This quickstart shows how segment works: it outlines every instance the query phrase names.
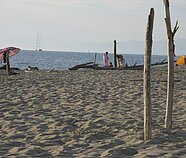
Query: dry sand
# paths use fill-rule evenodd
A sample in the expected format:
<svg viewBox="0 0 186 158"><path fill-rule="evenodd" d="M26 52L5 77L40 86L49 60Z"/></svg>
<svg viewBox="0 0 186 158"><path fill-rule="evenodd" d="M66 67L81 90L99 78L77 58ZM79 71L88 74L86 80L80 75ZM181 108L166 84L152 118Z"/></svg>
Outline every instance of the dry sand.
<svg viewBox="0 0 186 158"><path fill-rule="evenodd" d="M134 157L138 158L143 157L147 157L151 158L158 157L186 157L186 68L176 68L175 75L174 105L173 116L173 130L164 130L164 123L166 100L166 84L167 71L163 68L154 68L152 71L152 95L153 117L153 136L151 140L143 142L143 71L92 71L57 71L49 72L45 71L27 72L20 71L18 75L9 76L8 79L4 76L0 75L0 157L74 157L83 158L92 157L117 158Z"/></svg>

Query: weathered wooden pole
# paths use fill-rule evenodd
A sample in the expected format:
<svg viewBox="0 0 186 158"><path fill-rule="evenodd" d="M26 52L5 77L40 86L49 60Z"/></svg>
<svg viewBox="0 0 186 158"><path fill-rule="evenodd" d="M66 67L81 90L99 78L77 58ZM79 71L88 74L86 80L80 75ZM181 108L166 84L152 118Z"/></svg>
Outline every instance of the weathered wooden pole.
<svg viewBox="0 0 186 158"><path fill-rule="evenodd" d="M96 64L97 57L97 53L95 53L94 64Z"/></svg>
<svg viewBox="0 0 186 158"><path fill-rule="evenodd" d="M152 43L153 43L152 38L153 29L154 19L154 9L152 8L151 7L150 14L148 17L148 20L146 34L145 50L144 61L144 140L149 140L147 139L151 138L152 132L152 115L151 98L151 75L150 77L151 69L151 61Z"/></svg>
<svg viewBox="0 0 186 158"><path fill-rule="evenodd" d="M6 61L6 68L7 74L9 77L10 73L10 66L9 57L9 53L7 51L5 55Z"/></svg>
<svg viewBox="0 0 186 158"><path fill-rule="evenodd" d="M117 67L117 61L116 56L117 52L116 54L117 49L116 51L117 47L117 43L115 39L114 41L114 66Z"/></svg>
<svg viewBox="0 0 186 158"><path fill-rule="evenodd" d="M168 74L167 91L167 97L166 108L165 125L166 128L172 128L172 117L173 101L173 97L174 79L174 54L175 48L174 41L174 36L177 31L179 27L176 25L178 25L178 21L177 21L173 31L172 30L171 26L171 22L169 6L169 0L163 0L164 2L165 21L167 32L167 38L168 56Z"/></svg>

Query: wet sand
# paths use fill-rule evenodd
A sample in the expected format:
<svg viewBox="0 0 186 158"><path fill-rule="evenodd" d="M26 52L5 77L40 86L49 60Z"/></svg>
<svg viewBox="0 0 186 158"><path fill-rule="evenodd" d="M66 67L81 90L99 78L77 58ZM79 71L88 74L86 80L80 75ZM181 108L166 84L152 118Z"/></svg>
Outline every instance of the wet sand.
<svg viewBox="0 0 186 158"><path fill-rule="evenodd" d="M30 72L18 71L19 75L14 75L7 77L0 74L0 155L6 157L74 157L83 158L92 157L113 158L134 157L138 158L143 157L186 157L186 67L180 68L176 67L175 74L174 100L173 117L173 130L165 130L164 123L166 100L166 84L167 72L165 68L153 68L151 80L152 89L153 125L152 139L145 142L143 140L143 71L110 70L106 71L85 70L71 71L51 71L53 72L41 71Z"/></svg>

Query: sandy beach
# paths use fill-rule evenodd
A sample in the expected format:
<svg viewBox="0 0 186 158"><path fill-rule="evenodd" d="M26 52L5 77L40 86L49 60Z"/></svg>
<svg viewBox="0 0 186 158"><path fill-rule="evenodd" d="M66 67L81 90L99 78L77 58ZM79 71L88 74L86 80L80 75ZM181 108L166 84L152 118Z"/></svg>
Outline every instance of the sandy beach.
<svg viewBox="0 0 186 158"><path fill-rule="evenodd" d="M173 158L182 158L186 157L186 67L175 67L175 74L174 100L173 117L173 130L165 130L164 125L166 99L167 73L166 68L160 68L153 68L151 78L152 90L153 126L152 139L145 142L143 140L143 71L109 70L100 71L92 70L86 70L70 71L66 70L60 71L40 71L30 72L18 71L19 74L7 77L3 75L0 76L0 151L1 157L48 157L58 157L69 158L73 157L82 158L92 157L109 158L123 158L127 157L144 158L166 157Z"/></svg>

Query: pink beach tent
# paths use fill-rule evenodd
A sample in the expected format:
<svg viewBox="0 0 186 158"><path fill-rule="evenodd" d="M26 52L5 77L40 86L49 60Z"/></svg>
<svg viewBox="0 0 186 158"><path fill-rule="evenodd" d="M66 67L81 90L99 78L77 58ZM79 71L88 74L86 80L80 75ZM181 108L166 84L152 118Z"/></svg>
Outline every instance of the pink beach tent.
<svg viewBox="0 0 186 158"><path fill-rule="evenodd" d="M9 53L9 57L13 56L19 52L21 50L19 48L13 47L6 47L8 48L0 49L0 60L3 60L3 55L6 51L7 52Z"/></svg>

